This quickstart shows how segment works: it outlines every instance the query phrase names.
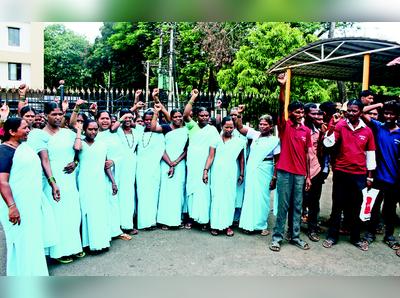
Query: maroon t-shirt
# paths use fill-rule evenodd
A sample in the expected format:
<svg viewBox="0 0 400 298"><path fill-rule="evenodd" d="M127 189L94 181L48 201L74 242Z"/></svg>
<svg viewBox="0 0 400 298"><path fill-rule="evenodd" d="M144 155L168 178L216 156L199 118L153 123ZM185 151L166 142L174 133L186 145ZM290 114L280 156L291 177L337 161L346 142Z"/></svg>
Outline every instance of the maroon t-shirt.
<svg viewBox="0 0 400 298"><path fill-rule="evenodd" d="M334 165L334 169L353 174L367 174L366 161L366 151L375 151L375 143L372 130L367 126L359 128L354 131L353 132L345 121L340 121L335 128L335 142L339 142L340 148L336 157Z"/></svg>
<svg viewBox="0 0 400 298"><path fill-rule="evenodd" d="M279 135L281 142L281 151L277 167L277 169L283 170L293 174L303 175L307 175L306 166L307 158L306 154L308 149L312 147L311 136L309 128L302 124L298 126L289 119L283 121L282 125L278 118L278 125Z"/></svg>

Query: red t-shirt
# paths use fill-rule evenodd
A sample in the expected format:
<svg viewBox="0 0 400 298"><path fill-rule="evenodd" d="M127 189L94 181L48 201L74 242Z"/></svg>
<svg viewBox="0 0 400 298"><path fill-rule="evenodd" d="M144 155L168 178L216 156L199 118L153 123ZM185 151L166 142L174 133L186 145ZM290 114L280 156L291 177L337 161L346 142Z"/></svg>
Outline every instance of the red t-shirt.
<svg viewBox="0 0 400 298"><path fill-rule="evenodd" d="M283 170L293 174L303 175L307 175L306 166L307 158L306 154L308 149L312 147L311 137L309 128L302 124L298 126L289 119L283 121L282 125L278 118L278 125L279 135L281 142L281 151L278 164L277 169Z"/></svg>
<svg viewBox="0 0 400 298"><path fill-rule="evenodd" d="M334 165L334 169L353 174L367 174L366 161L366 151L375 151L375 143L372 130L368 127L363 127L359 128L354 131L349 127L346 121L340 121L335 128L335 141L339 146L338 154L337 154Z"/></svg>

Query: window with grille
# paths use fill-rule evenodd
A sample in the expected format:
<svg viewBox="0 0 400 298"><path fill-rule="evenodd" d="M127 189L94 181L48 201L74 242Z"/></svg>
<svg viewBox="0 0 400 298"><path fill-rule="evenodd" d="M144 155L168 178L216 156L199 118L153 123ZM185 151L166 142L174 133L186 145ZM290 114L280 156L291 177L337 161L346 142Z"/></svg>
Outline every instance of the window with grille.
<svg viewBox="0 0 400 298"><path fill-rule="evenodd" d="M9 38L9 46L20 46L20 29L18 28L14 28L10 27L8 28Z"/></svg>
<svg viewBox="0 0 400 298"><path fill-rule="evenodd" d="M8 76L9 80L20 81L21 79L21 63L8 63L9 76L8 74Z"/></svg>

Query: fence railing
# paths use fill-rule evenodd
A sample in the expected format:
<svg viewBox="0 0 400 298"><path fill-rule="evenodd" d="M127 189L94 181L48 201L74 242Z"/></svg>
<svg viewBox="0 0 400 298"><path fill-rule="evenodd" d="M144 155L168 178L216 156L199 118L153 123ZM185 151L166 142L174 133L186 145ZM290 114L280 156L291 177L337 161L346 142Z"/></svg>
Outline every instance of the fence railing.
<svg viewBox="0 0 400 298"><path fill-rule="evenodd" d="M135 89L93 89L95 88L70 89L62 86L57 89L36 90L30 89L26 91L26 97L29 106L33 107L39 111L43 111L45 103L58 99L60 103L64 99L68 101L70 110L74 107L76 100L81 99L85 100L89 102L81 107L81 111L87 112L92 103L96 102L99 110L107 110L114 114L118 113L123 108L131 108L134 104ZM246 104L245 117L246 121L254 121L264 114L270 114L275 116L278 110L278 99L276 95L269 96L261 94L247 94L240 92L235 94L222 92L200 92L193 106L194 114L199 107L205 107L211 112L211 116L215 116L215 111L218 99L222 100L222 108L227 110L223 113L224 117L232 107L236 107L240 104ZM168 91L164 91L160 98L161 101L168 111L177 108L183 110L191 96L190 92L181 92L180 97L168 102ZM19 98L19 94L17 89L1 89L1 98L2 102L6 101L12 115L16 115ZM144 102L145 106L142 111L153 107L154 103L150 92L144 92L139 96L138 100Z"/></svg>

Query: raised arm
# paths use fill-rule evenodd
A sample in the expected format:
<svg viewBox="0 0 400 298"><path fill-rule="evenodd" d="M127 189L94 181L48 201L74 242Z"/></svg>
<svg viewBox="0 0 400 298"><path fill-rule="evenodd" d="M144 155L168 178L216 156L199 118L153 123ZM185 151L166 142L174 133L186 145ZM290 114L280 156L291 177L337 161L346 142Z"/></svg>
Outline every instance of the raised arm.
<svg viewBox="0 0 400 298"><path fill-rule="evenodd" d="M184 122L189 122L193 119L189 116L191 109L192 111L192 106L199 93L197 89L193 89L191 92L191 98L187 104L184 110L183 114L183 118Z"/></svg>
<svg viewBox="0 0 400 298"><path fill-rule="evenodd" d="M9 107L7 105L6 100L1 107L0 110L0 127L3 127L4 123L7 119L9 114Z"/></svg>
<svg viewBox="0 0 400 298"><path fill-rule="evenodd" d="M23 84L21 84L18 89L19 94L18 111L18 117L21 117L20 112L23 107L27 105L26 95L27 87L25 83Z"/></svg>
<svg viewBox="0 0 400 298"><path fill-rule="evenodd" d="M118 128L119 128L122 123L123 122L124 122L127 117L132 117L132 121L130 126L134 128L136 127L136 123L133 123L133 115L130 113L126 113L128 114L125 114L117 121L110 127L110 132L114 133L115 132L116 132Z"/></svg>
<svg viewBox="0 0 400 298"><path fill-rule="evenodd" d="M89 109L89 113L94 117L96 117L98 111L98 107L96 102L94 102L90 105Z"/></svg>
<svg viewBox="0 0 400 298"><path fill-rule="evenodd" d="M62 110L63 116L60 127L63 128L65 127L65 116L68 109L68 100L64 99L66 100L63 100L62 105Z"/></svg>
<svg viewBox="0 0 400 298"><path fill-rule="evenodd" d="M220 100L218 100L217 103L216 118L216 123L217 125L221 124L222 120L222 116L221 115L222 111L221 110L222 101Z"/></svg>
<svg viewBox="0 0 400 298"><path fill-rule="evenodd" d="M82 125L80 124L76 124L75 126L76 132L77 130L75 142L73 148L77 151L82 151L82 144L81 137Z"/></svg>
<svg viewBox="0 0 400 298"><path fill-rule="evenodd" d="M169 113L159 100L158 96L159 92L159 90L158 88L154 88L153 91L152 96L155 103L156 104L158 104L162 113L164 114L167 122L170 123L171 121L170 115Z"/></svg>
<svg viewBox="0 0 400 298"><path fill-rule="evenodd" d="M286 77L286 73L282 73L278 75L278 80L280 84L279 104L279 120L280 124L283 124L285 119L284 120L285 115L284 110L285 112L285 87L287 78Z"/></svg>
<svg viewBox="0 0 400 298"><path fill-rule="evenodd" d="M215 154L216 148L212 147L210 147L209 153L204 170L203 177L203 182L206 184L208 184L208 172L213 162Z"/></svg>
<svg viewBox="0 0 400 298"><path fill-rule="evenodd" d="M162 133L163 131L162 127L161 126L157 126L157 116L159 113L161 109L161 105L160 103L156 103L154 106L155 111L151 122L151 131L153 132Z"/></svg>
<svg viewBox="0 0 400 298"><path fill-rule="evenodd" d="M75 102L75 106L71 115L71 116L70 120L69 125L71 128L75 127L75 126L77 122L77 118L80 108L81 105L87 103L87 101L80 99L79 99Z"/></svg>
<svg viewBox="0 0 400 298"><path fill-rule="evenodd" d="M245 105L239 105L238 108L237 124L237 128L240 133L245 136L247 135L248 129L243 126L242 120L242 116L243 112L245 109Z"/></svg>
<svg viewBox="0 0 400 298"><path fill-rule="evenodd" d="M138 101L138 99L141 93L142 93L142 89L138 89L137 91L136 89L135 95L134 102L137 108L134 110L133 111L131 107L131 112L135 112L136 116L140 115L139 114L138 108L143 107L145 105L142 101Z"/></svg>

